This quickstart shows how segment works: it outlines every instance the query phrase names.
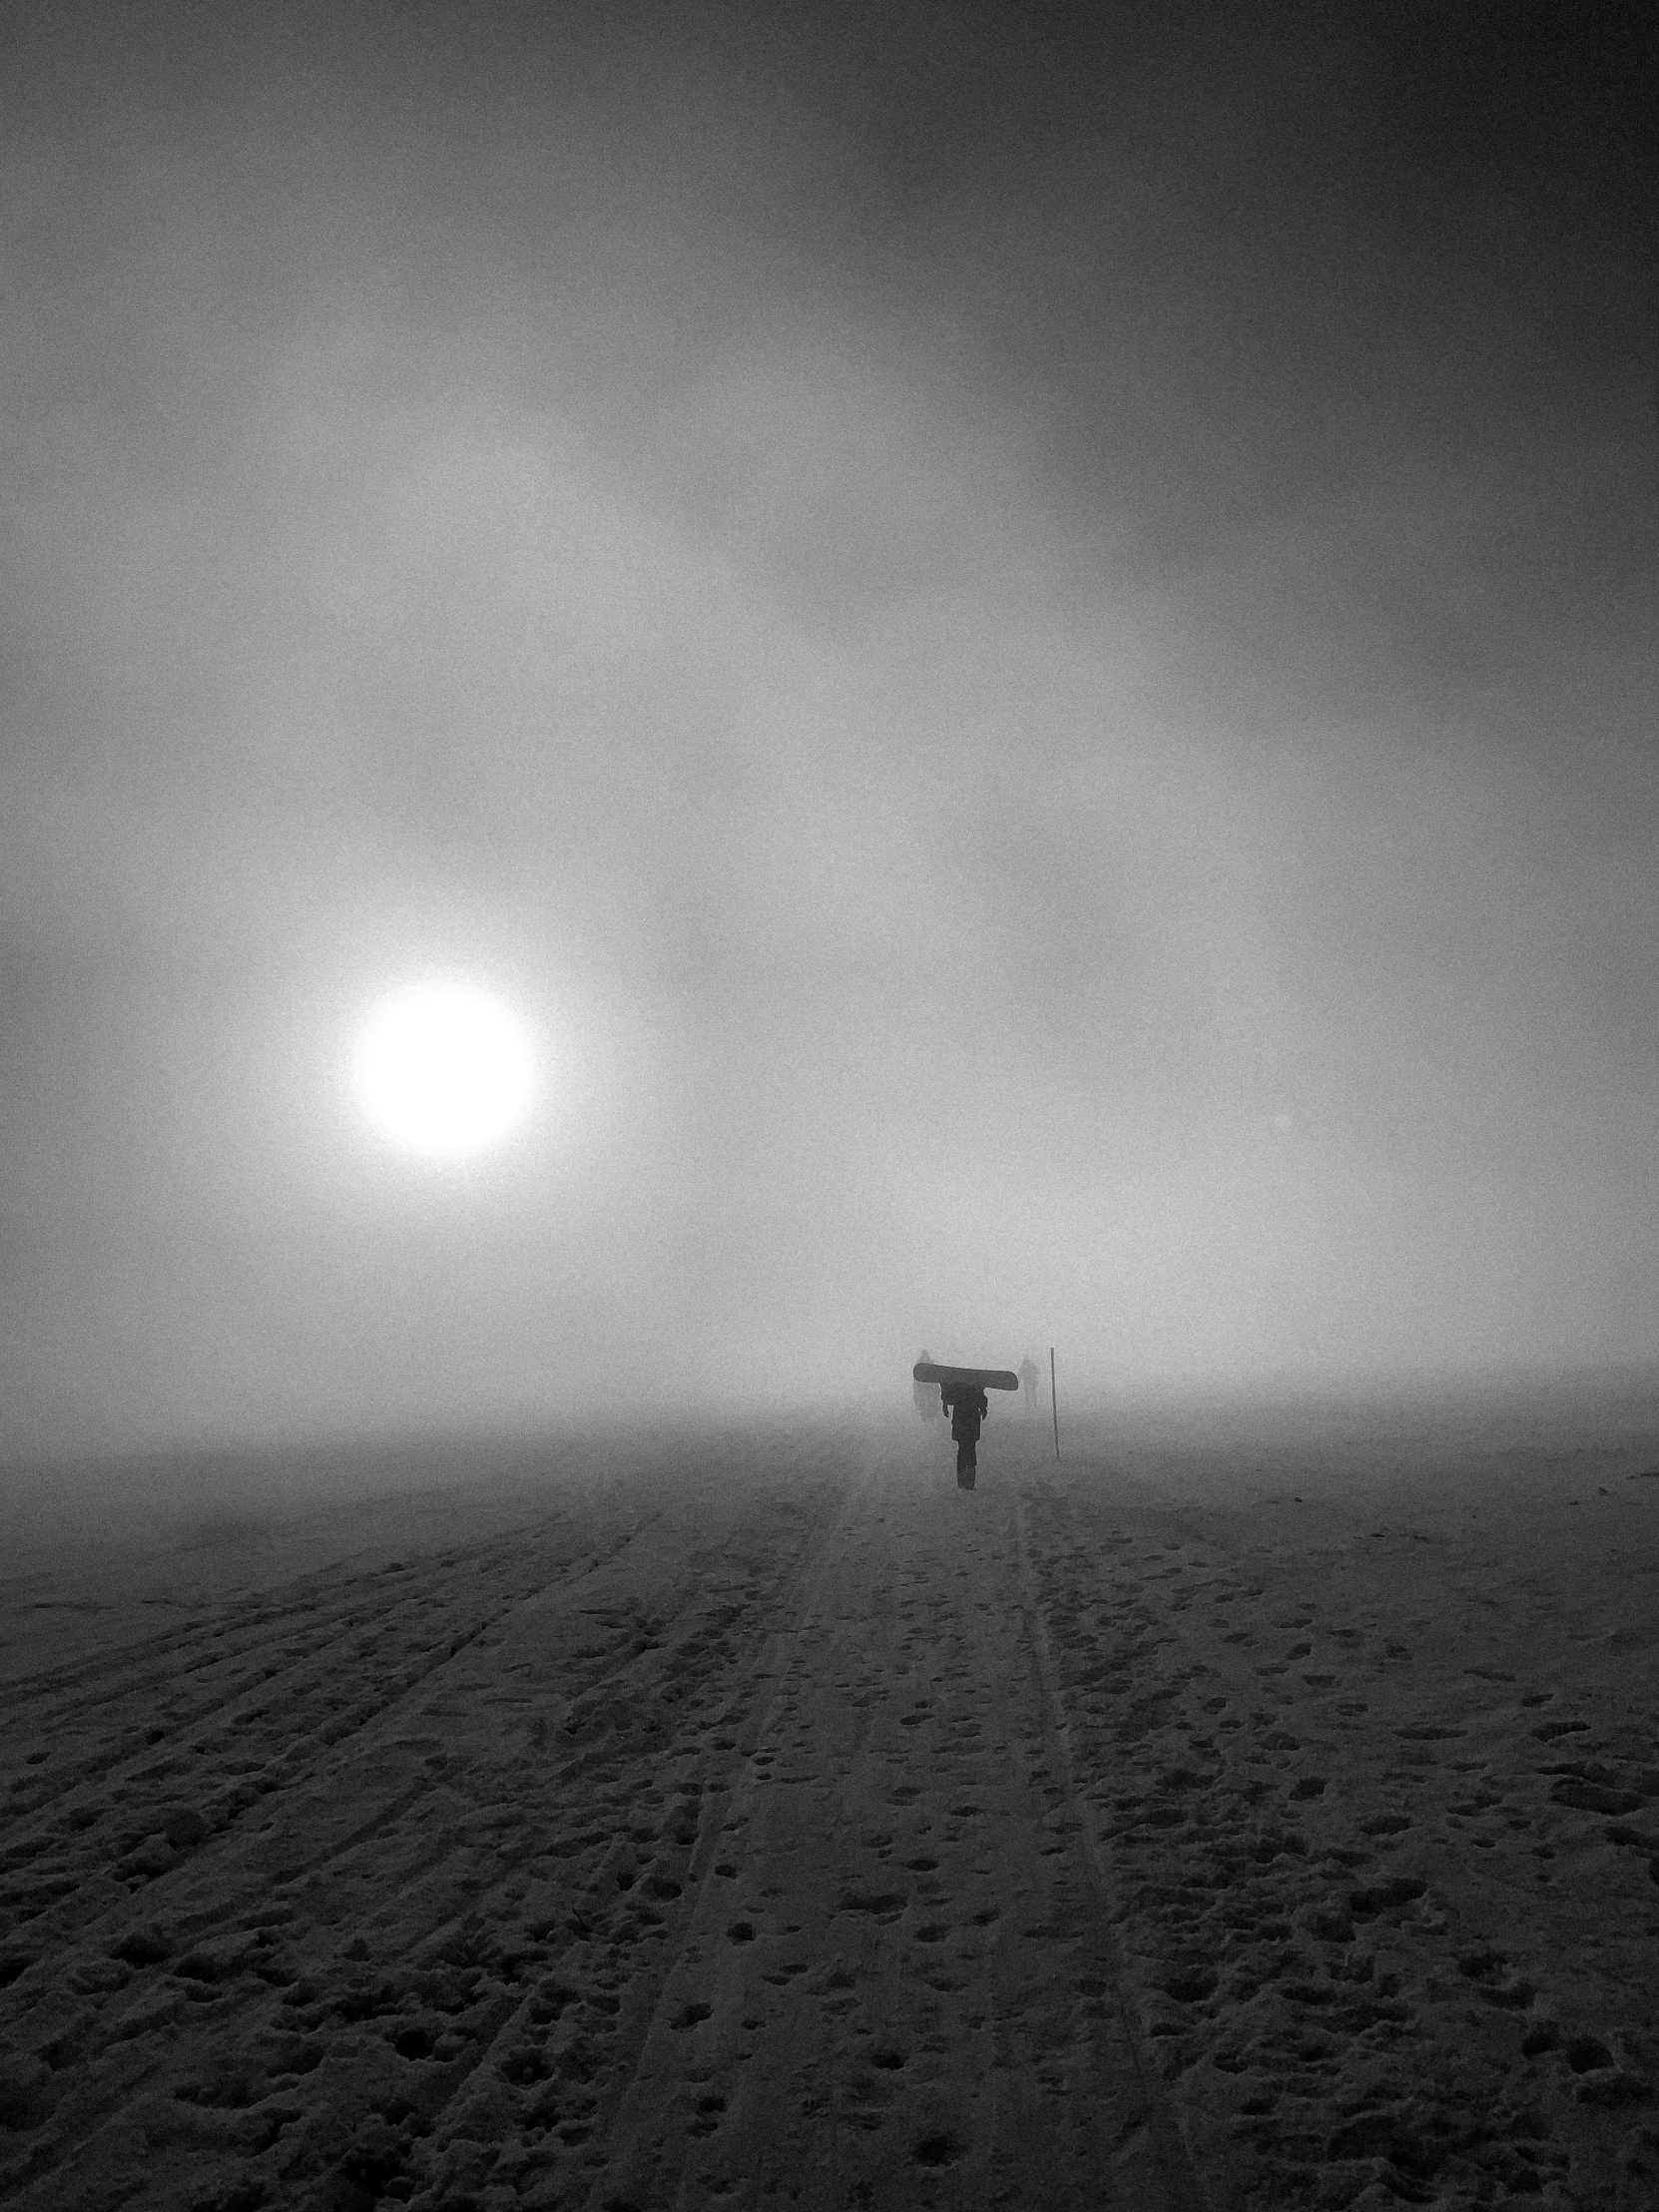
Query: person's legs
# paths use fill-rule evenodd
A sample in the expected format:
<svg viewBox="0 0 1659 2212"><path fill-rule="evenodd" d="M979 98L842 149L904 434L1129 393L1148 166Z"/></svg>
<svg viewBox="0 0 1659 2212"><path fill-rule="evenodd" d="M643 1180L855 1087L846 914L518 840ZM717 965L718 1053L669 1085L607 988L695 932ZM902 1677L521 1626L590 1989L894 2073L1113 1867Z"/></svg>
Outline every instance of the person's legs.
<svg viewBox="0 0 1659 2212"><path fill-rule="evenodd" d="M971 1490L975 1485L976 1475L976 1452L973 1444L963 1443L958 1446L957 1463L957 1473L958 1487Z"/></svg>

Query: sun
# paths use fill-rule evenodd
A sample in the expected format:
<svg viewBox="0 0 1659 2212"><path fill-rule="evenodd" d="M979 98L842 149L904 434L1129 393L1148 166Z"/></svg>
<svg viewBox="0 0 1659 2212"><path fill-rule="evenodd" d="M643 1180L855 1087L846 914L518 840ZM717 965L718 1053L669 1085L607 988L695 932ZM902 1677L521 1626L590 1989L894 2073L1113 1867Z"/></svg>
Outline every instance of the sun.
<svg viewBox="0 0 1659 2212"><path fill-rule="evenodd" d="M479 1151L506 1135L524 1117L534 1085L534 1062L526 1032L508 1007L483 989L452 983L427 983L403 990L377 1007L358 1040L355 1059L355 1096L368 1120L402 1150L431 1157L457 1157Z"/></svg>

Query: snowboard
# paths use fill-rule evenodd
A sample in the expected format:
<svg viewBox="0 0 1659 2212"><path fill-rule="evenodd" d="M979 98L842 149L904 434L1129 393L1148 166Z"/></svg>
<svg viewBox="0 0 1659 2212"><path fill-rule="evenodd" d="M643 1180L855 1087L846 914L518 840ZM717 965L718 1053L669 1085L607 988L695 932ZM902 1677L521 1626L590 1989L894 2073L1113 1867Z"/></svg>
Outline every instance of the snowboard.
<svg viewBox="0 0 1659 2212"><path fill-rule="evenodd" d="M1020 1387L1018 1375L1010 1372L946 1366L918 1361L912 1371L914 1381L943 1387L993 1389L1017 1391Z"/></svg>

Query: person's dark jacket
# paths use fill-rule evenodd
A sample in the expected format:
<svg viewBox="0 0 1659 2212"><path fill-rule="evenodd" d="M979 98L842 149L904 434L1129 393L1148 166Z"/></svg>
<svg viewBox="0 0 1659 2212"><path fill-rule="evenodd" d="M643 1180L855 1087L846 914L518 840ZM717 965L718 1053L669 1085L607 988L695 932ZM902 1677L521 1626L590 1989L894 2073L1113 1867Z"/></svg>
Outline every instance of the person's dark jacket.
<svg viewBox="0 0 1659 2212"><path fill-rule="evenodd" d="M956 1442L977 1442L981 1423L988 1413L988 1401L983 1388L973 1386L941 1391L943 1401L951 1416L951 1435Z"/></svg>

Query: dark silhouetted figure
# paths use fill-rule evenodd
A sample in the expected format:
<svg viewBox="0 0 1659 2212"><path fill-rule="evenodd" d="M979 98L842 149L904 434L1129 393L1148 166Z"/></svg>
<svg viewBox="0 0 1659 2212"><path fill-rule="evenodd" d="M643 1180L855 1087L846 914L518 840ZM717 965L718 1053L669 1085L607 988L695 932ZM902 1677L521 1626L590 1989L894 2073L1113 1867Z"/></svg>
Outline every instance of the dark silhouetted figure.
<svg viewBox="0 0 1659 2212"><path fill-rule="evenodd" d="M940 1409L940 1393L933 1384L915 1381L912 1385L914 1404L919 1415L927 1420L935 1417ZM924 1347L919 1356L919 1364L931 1364L931 1356Z"/></svg>
<svg viewBox="0 0 1659 2212"><path fill-rule="evenodd" d="M1028 1355L1021 1363L1019 1372L1026 1412L1035 1415L1039 1410L1038 1399L1039 1369Z"/></svg>
<svg viewBox="0 0 1659 2212"><path fill-rule="evenodd" d="M988 1402L985 1391L976 1385L958 1383L940 1385L941 1402L951 1418L951 1435L957 1446L957 1479L959 1488L973 1489L976 1478L976 1448L982 1422L988 1414Z"/></svg>

